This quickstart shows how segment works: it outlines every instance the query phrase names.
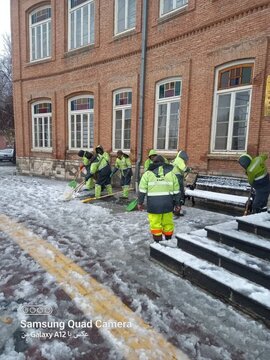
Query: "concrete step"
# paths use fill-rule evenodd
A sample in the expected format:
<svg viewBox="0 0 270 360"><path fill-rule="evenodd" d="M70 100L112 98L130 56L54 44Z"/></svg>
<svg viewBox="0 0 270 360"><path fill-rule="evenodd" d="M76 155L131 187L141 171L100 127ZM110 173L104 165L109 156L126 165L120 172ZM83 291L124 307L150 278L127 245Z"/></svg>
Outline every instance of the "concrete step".
<svg viewBox="0 0 270 360"><path fill-rule="evenodd" d="M176 274L181 276L211 293L223 300L240 309L265 322L266 325L270 327L270 292L269 290L246 279L232 273L220 267L206 261L198 258L178 248L172 243L172 248L170 245L171 242L167 242L166 246L159 244L150 244L150 258Z"/></svg>
<svg viewBox="0 0 270 360"><path fill-rule="evenodd" d="M207 233L208 238L227 245L238 249L242 251L263 259L270 260L270 241L259 235L257 235L243 231L238 230L238 222L235 220L221 224L206 226L205 229ZM249 218L254 215L246 216L245 219ZM264 214L260 214L261 216Z"/></svg>
<svg viewBox="0 0 270 360"><path fill-rule="evenodd" d="M219 243L207 238L207 230L198 230L188 234L183 234L176 236L177 240L177 246L183 250L191 254L214 264L220 266L229 271L245 278L260 285L261 285L270 290L270 261L266 261L248 254L226 245Z"/></svg>
<svg viewBox="0 0 270 360"><path fill-rule="evenodd" d="M255 214L244 217L239 218L237 219L238 225L238 229L244 231L256 234L256 235L260 235L268 239L270 239L270 216L269 212L265 212L263 213Z"/></svg>

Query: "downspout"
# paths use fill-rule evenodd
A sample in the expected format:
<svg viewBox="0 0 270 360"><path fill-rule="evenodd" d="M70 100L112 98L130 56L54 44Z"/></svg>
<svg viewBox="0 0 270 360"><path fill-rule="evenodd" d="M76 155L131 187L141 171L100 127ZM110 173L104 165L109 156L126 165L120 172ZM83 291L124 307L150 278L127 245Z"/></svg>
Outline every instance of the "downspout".
<svg viewBox="0 0 270 360"><path fill-rule="evenodd" d="M148 4L148 0L143 0L142 19L142 44L141 55L140 76L139 99L139 117L138 132L137 155L137 159L135 171L135 187L137 193L138 191L138 186L140 179L140 168L142 160L143 135L144 119L144 99L145 77L146 58L147 40L147 18Z"/></svg>

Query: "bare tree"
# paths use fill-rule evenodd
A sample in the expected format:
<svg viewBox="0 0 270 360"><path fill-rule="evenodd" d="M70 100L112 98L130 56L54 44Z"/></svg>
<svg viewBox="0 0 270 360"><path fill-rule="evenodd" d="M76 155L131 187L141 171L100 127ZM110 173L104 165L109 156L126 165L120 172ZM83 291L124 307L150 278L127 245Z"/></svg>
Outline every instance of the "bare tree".
<svg viewBox="0 0 270 360"><path fill-rule="evenodd" d="M14 143L14 120L13 103L12 80L12 60L11 39L9 35L5 34L3 37L4 51L0 58L0 134L6 138L10 144Z"/></svg>

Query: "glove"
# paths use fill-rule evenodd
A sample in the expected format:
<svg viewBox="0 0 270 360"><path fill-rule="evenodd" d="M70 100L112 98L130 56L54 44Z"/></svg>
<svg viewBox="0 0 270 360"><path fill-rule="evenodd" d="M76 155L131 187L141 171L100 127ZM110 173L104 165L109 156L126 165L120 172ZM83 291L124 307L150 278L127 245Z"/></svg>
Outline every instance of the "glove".
<svg viewBox="0 0 270 360"><path fill-rule="evenodd" d="M181 208L180 206L175 206L174 211L173 210L174 215L179 216L180 216L180 212Z"/></svg>
<svg viewBox="0 0 270 360"><path fill-rule="evenodd" d="M143 211L144 207L143 208L143 204L138 204L137 207L139 211Z"/></svg>
<svg viewBox="0 0 270 360"><path fill-rule="evenodd" d="M185 172L189 173L193 170L191 169L193 168L187 167Z"/></svg>
<svg viewBox="0 0 270 360"><path fill-rule="evenodd" d="M85 166L82 164L80 166L80 171L82 171Z"/></svg>

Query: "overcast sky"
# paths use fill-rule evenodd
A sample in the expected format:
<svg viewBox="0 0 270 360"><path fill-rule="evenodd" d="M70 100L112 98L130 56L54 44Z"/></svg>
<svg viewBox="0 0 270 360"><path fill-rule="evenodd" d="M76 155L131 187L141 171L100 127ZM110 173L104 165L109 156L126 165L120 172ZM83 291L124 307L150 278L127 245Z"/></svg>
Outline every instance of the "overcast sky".
<svg viewBox="0 0 270 360"><path fill-rule="evenodd" d="M7 33L10 34L10 0L0 0L0 19L1 17L0 26L0 54L3 50L3 34Z"/></svg>

